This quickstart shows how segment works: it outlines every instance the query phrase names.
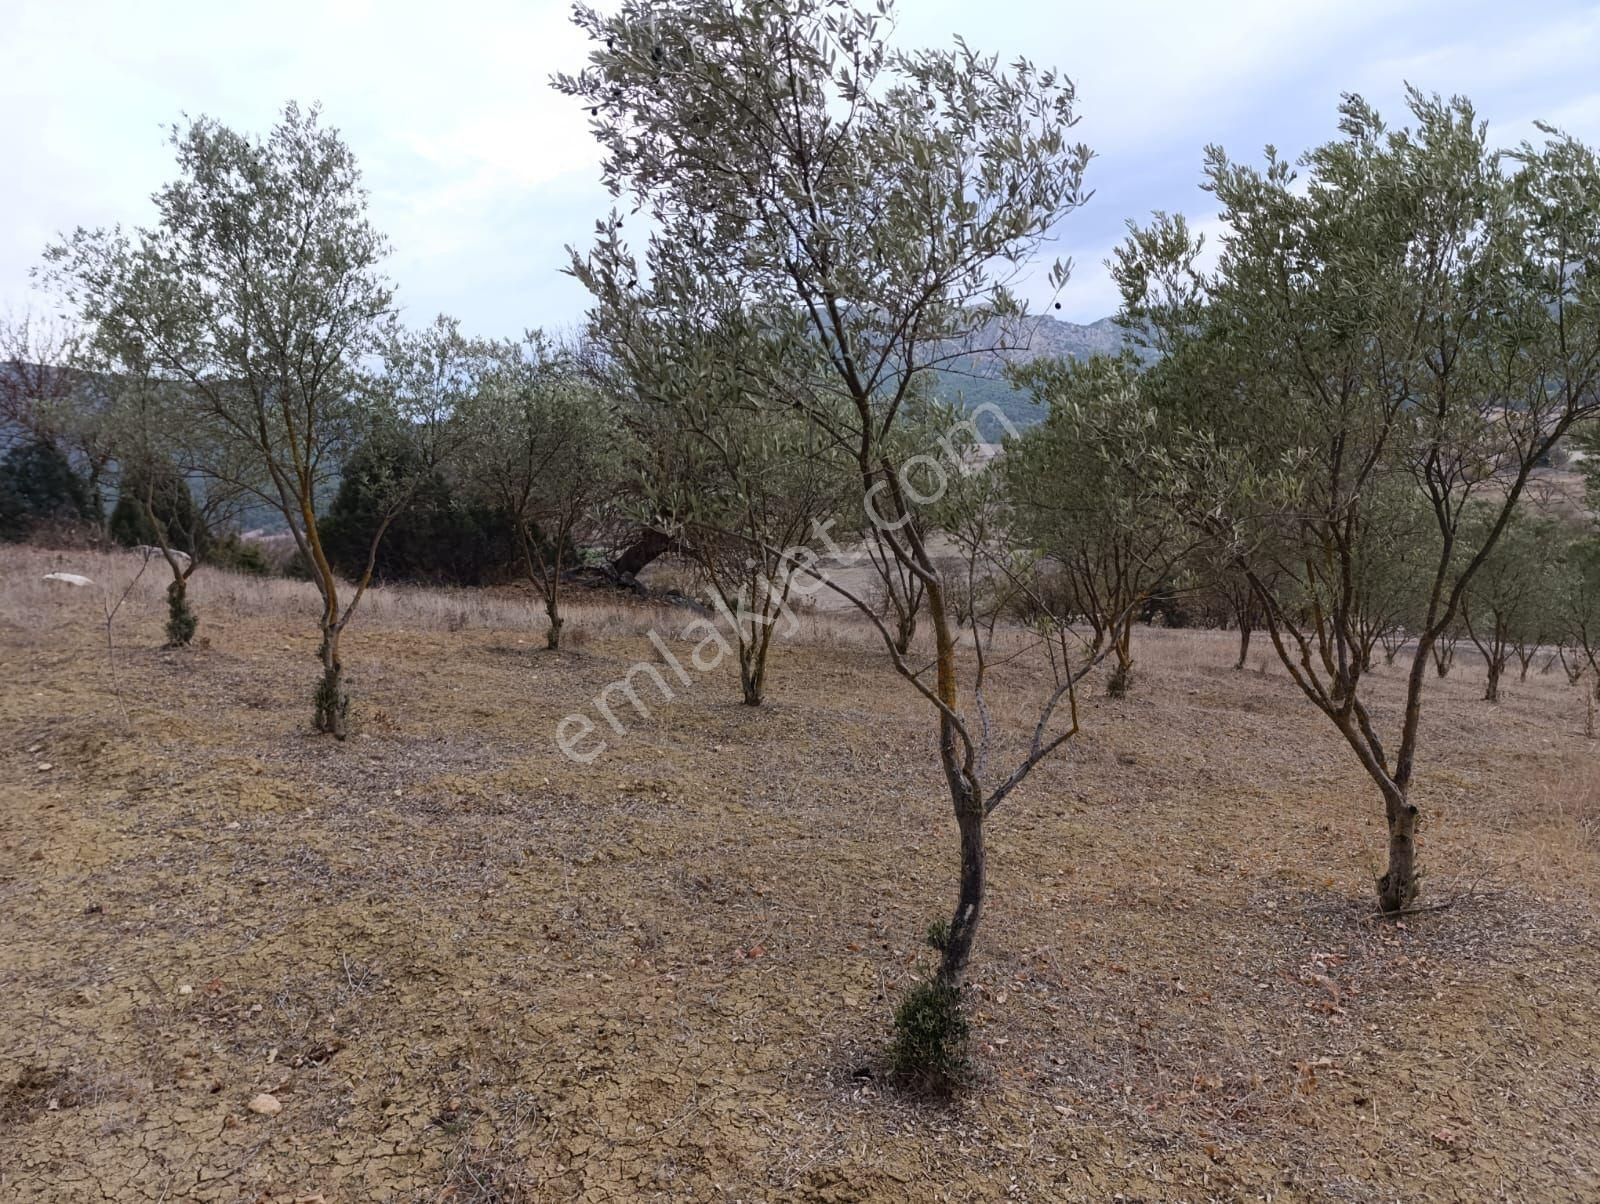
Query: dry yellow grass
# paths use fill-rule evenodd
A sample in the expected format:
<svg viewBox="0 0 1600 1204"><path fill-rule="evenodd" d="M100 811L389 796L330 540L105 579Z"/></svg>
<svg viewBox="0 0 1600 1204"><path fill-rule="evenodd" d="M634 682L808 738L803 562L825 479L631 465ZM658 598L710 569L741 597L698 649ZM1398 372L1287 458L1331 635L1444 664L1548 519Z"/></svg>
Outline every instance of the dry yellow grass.
<svg viewBox="0 0 1600 1204"><path fill-rule="evenodd" d="M315 633L309 588L201 572L193 589L206 647L161 652L161 575L141 579L117 625L121 703L109 693L99 592L50 590L37 577L55 567L121 586L138 566L128 558L0 551L0 915L0 1200L1110 1200L1588 1200L1600 1194L1597 767L1581 695L1556 674L1509 682L1500 707L1481 703L1481 666L1466 658L1430 691L1420 787L1426 899L1455 906L1392 923L1371 918L1368 886L1383 850L1379 805L1352 758L1260 649L1237 674L1227 633L1139 632L1131 697L1085 696L1085 733L1013 796L991 825L992 895L970 985L981 1079L957 1107L922 1107L881 1088L878 1055L896 996L928 965L919 937L954 890L954 846L925 706L892 678L861 624L819 616L775 652L770 706L744 708L727 665L638 722L587 768L555 754L554 724L653 651L644 634L681 635L687 614L574 598L575 649L544 654L536 608L517 594L378 590L347 639L358 735L342 747L307 734ZM1021 655L1000 669L996 712L1015 742L1047 680L1035 659ZM264 1091L283 1105L271 1118L247 1108Z"/></svg>

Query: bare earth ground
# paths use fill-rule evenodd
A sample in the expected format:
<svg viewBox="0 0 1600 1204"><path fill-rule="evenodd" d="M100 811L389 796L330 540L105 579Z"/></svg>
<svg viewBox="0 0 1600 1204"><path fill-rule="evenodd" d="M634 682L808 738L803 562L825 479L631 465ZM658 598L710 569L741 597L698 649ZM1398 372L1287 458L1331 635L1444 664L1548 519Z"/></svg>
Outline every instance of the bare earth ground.
<svg viewBox="0 0 1600 1204"><path fill-rule="evenodd" d="M972 976L980 1083L959 1106L915 1104L884 1088L877 1069L895 998L929 962L919 939L954 891L954 831L931 755L932 722L858 626L820 617L775 653L770 706L742 708L729 670L702 679L584 768L555 754L553 725L650 651L644 630L679 631L685 616L589 605L573 615L583 644L552 656L522 599L380 591L347 640L359 733L343 747L306 734L315 632L304 587L201 574L194 588L208 647L160 652L160 580L141 580L117 623L121 706L109 687L99 591L52 592L37 576L56 566L125 584L132 561L8 550L0 572L0 1201L946 1200L1592 1200L1600 1197L1599 774L1578 691L1556 673L1509 684L1498 708L1480 702L1482 666L1465 658L1445 683L1432 682L1420 787L1426 900L1456 904L1396 923L1371 918L1368 889L1383 849L1379 804L1350 754L1260 650L1239 674L1228 634L1140 632L1135 695L1085 699L1085 733L997 812L991 830L992 893ZM1046 687L1040 669L1021 659L1004 670L1012 727ZM246 1108L263 1091L284 1105L272 1118Z"/></svg>

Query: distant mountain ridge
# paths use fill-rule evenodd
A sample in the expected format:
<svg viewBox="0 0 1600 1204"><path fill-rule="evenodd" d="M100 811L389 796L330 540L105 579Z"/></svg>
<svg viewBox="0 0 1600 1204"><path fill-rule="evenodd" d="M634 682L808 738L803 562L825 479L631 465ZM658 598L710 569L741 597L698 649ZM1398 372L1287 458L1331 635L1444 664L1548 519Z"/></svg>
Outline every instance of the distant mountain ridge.
<svg viewBox="0 0 1600 1204"><path fill-rule="evenodd" d="M1027 346L1014 352L1003 353L999 358L1024 362L1038 357L1066 355L1082 359L1094 354L1116 354L1124 344L1125 336L1113 317L1106 317L1087 324L1074 323L1043 314L1028 317L1021 328Z"/></svg>
<svg viewBox="0 0 1600 1204"><path fill-rule="evenodd" d="M990 405L1000 409L1011 423L1020 428L1042 420L1046 411L1026 394L1015 389L1004 379L1003 370L1007 363L1025 363L1041 357L1068 357L1082 360L1097 354L1116 355L1125 345L1125 335L1110 316L1084 325L1040 314L1029 316L1014 337L1019 346L1005 351L977 353L940 370L935 390L940 399L972 409ZM1002 424L992 421L979 423L985 438L998 440Z"/></svg>

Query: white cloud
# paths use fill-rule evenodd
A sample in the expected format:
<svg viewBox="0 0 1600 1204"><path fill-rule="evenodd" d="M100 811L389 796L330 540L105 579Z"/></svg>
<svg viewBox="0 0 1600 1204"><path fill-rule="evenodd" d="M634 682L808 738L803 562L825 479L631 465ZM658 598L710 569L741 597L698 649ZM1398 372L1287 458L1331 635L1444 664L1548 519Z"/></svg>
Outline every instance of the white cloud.
<svg viewBox="0 0 1600 1204"><path fill-rule="evenodd" d="M580 66L586 50L562 3L523 4L502 0L454 6L299 0L271 5L165 4L158 19L149 6L104 2L67 5L22 0L0 39L0 104L21 117L0 128L0 155L16 182L0 196L0 300L27 305L26 273L50 238L77 225L134 224L149 218L148 197L167 176L171 160L162 126L201 111L241 127L264 131L286 100L319 101L356 152L373 196L373 214L397 247L392 269L410 300L427 309L432 295L457 293L453 283L526 250L504 242L506 205L535 202L544 190L568 180L584 180L585 209L601 204L597 175L599 154L577 107L548 87L551 73ZM512 330L534 315L505 314L479 323ZM573 215L566 237L585 237L589 219ZM500 296L496 308L513 309L516 299Z"/></svg>
<svg viewBox="0 0 1600 1204"><path fill-rule="evenodd" d="M580 68L587 52L562 0L460 0L447 6L415 0L290 0L223 5L190 0L134 5L121 0L8 0L0 25L0 155L9 181L0 194L0 309L28 304L27 272L57 230L149 219L147 198L171 170L163 129L185 111L264 131L285 100L321 100L364 166L376 218L396 244L393 270L409 313L449 309L485 333L573 321L584 300L562 269L564 243L586 244L594 217L610 204L597 180L599 156L581 110L547 86L552 72ZM1600 137L1600 100L1588 67L1600 53L1600 13L1562 0L1531 13L1484 0L1425 0L1403 7L1374 0L1244 0L1217 6L1149 0L1120 5L1040 4L1033 0L900 0L900 44L946 44L955 31L1009 59L1020 53L1069 73L1079 87L1082 138L1098 152L1087 182L1099 195L1062 225L1058 250L1078 263L1060 314L1088 321L1114 309L1117 295L1101 262L1122 235L1122 221L1157 208L1205 213L1215 202L1197 188L1202 144L1214 140L1247 157L1270 139L1290 153L1333 134L1337 92L1355 87L1392 110L1402 80L1472 94L1504 140L1522 137L1541 116L1592 139Z"/></svg>
<svg viewBox="0 0 1600 1204"><path fill-rule="evenodd" d="M1564 16L1553 15L1541 22L1525 21L1513 31L1488 30L1467 21L1440 27L1456 34L1450 41L1427 41L1420 49L1375 60L1361 71L1369 87L1387 90L1404 80L1426 91L1474 96L1483 92L1555 78L1576 71L1589 72L1600 51L1600 12L1590 11Z"/></svg>
<svg viewBox="0 0 1600 1204"><path fill-rule="evenodd" d="M903 5L900 29L910 40L939 45L959 31L974 45L999 51L1007 59L1021 53L1043 65L1060 67L1077 84L1082 137L1094 147L1160 143L1198 131L1203 141L1224 135L1230 114L1259 105L1265 85L1305 73L1306 66L1329 60L1395 18L1395 4L1381 0L1231 0L1226 6L1149 0L1113 5L972 4L969 0L911 0ZM1428 12L1447 8L1441 0L1412 5Z"/></svg>

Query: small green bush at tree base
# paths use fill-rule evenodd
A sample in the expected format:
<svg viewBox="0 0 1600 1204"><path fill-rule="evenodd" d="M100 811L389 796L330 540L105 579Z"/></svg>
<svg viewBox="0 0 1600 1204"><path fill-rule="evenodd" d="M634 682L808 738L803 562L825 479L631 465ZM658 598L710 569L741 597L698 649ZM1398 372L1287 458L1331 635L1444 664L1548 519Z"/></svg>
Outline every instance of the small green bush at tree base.
<svg viewBox="0 0 1600 1204"><path fill-rule="evenodd" d="M894 1017L894 1036L888 1053L892 1077L903 1087L922 1094L950 1095L966 1081L969 1069L968 1052L969 1026L962 1005L960 989L938 978L918 982L899 1004Z"/></svg>
<svg viewBox="0 0 1600 1204"><path fill-rule="evenodd" d="M169 614L165 629L170 647L182 647L191 643L198 626L198 619L188 604L183 581L174 581L167 591Z"/></svg>
<svg viewBox="0 0 1600 1204"><path fill-rule="evenodd" d="M345 730L350 707L350 698L336 680L325 674L318 686L315 697L315 730L339 734Z"/></svg>

